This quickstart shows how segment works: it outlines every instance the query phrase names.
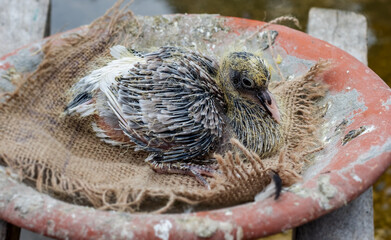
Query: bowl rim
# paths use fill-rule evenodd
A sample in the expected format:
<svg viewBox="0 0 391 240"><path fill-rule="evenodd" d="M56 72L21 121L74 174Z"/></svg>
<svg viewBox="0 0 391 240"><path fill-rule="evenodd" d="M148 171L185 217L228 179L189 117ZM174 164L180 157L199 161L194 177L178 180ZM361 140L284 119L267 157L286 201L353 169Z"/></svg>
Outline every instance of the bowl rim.
<svg viewBox="0 0 391 240"><path fill-rule="evenodd" d="M40 193L22 183L18 182L6 168L0 166L0 218L15 225L52 237L63 238L94 238L98 237L119 238L163 238L167 237L184 238L197 238L208 237L218 239L230 236L237 238L253 238L265 236L298 226L312 220L340 207L360 195L375 182L391 163L391 109L391 89L369 68L347 53L328 43L287 27L272 24L269 29L277 30L280 34L276 41L289 55L308 60L333 59L337 60L325 78L331 89L331 94L347 92L347 88L356 90L367 109L360 114L352 116L353 121L346 129L345 133L353 129L359 128L361 124L375 127L371 131L355 139L345 146L339 145L337 149L344 148L344 152L338 151L320 171L309 179L299 185L301 190L284 192L279 200L267 199L263 201L253 202L222 209L192 213L170 214L133 214L99 210L88 207L69 204ZM231 17L215 16L225 19L224 24L232 29L254 31L266 23L258 21ZM0 58L0 69L8 69L7 58L17 54L20 50L29 48L34 44L29 44ZM80 31L84 31L87 27L81 27L60 34L70 34ZM320 184L324 184L330 191L319 191ZM39 42L41 44L59 34L55 34Z"/></svg>

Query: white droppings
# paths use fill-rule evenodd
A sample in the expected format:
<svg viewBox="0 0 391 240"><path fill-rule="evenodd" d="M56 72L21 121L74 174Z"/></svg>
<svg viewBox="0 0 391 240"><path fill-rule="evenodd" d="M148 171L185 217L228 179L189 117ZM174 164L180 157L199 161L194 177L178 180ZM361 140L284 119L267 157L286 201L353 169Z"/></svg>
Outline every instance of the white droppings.
<svg viewBox="0 0 391 240"><path fill-rule="evenodd" d="M7 177L8 179L13 181L14 182L19 182L20 177L16 170L13 169L9 167L6 167L0 166L0 173L7 175Z"/></svg>
<svg viewBox="0 0 391 240"><path fill-rule="evenodd" d="M232 234L228 233L224 233L224 239L227 240L234 240L234 236Z"/></svg>
<svg viewBox="0 0 391 240"><path fill-rule="evenodd" d="M169 232L173 225L172 224L169 220L160 220L160 223L155 225L154 225L153 229L154 227L155 236L163 240L168 240L169 238Z"/></svg>
<svg viewBox="0 0 391 240"><path fill-rule="evenodd" d="M328 199L332 199L336 194L337 193L337 189L331 184L330 183L330 175L323 175L318 178L318 188L321 193Z"/></svg>
<svg viewBox="0 0 391 240"><path fill-rule="evenodd" d="M268 215L272 215L273 211L273 207L269 206L268 206L264 209L266 214Z"/></svg>
<svg viewBox="0 0 391 240"><path fill-rule="evenodd" d="M241 240L239 239L243 239L243 234L244 236L242 227L238 227L236 234L236 239Z"/></svg>
<svg viewBox="0 0 391 240"><path fill-rule="evenodd" d="M127 231L129 230L125 227L124 227L121 232L121 234L120 232L121 238L126 239L133 239L134 235L132 231Z"/></svg>
<svg viewBox="0 0 391 240"><path fill-rule="evenodd" d="M287 79L287 81L290 81L296 78L295 75L289 75Z"/></svg>
<svg viewBox="0 0 391 240"><path fill-rule="evenodd" d="M350 71L348 70L346 72L348 75Z"/></svg>
<svg viewBox="0 0 391 240"><path fill-rule="evenodd" d="M352 175L352 176L354 180L358 182L362 182L362 179L358 176L355 174Z"/></svg>
<svg viewBox="0 0 391 240"><path fill-rule="evenodd" d="M318 178L317 183L317 188L310 188L312 189L307 188L303 188L302 184L296 184L292 185L289 189L289 191L294 193L299 196L305 198L310 197L315 200L317 200L320 206L324 209L331 209L332 207L329 202L332 199L336 196L338 192L337 188L330 183L330 176L328 175L323 175Z"/></svg>
<svg viewBox="0 0 391 240"><path fill-rule="evenodd" d="M55 227L56 225L54 221L50 219L50 221L49 219L46 223L47 229L47 233L50 235L55 235L56 231L55 232Z"/></svg>
<svg viewBox="0 0 391 240"><path fill-rule="evenodd" d="M18 211L22 214L26 214L30 212L31 211L35 211L43 205L43 200L41 196L37 195L32 195L31 197L27 198L25 198L21 197L21 194L16 194L12 196L11 201L14 201L14 209Z"/></svg>
<svg viewBox="0 0 391 240"><path fill-rule="evenodd" d="M181 225L186 231L194 233L197 236L201 238L207 238L211 237L218 231L220 231L224 233L224 239L233 239L234 237L232 234L232 230L234 229L233 225L231 223L227 222L218 221L207 218L202 218L191 216L187 217L179 220L178 221L177 223ZM239 232L239 227L238 230Z"/></svg>
<svg viewBox="0 0 391 240"><path fill-rule="evenodd" d="M382 100L381 100L383 108L384 106L387 111L391 108L388 107L391 105L391 97L389 97L385 102Z"/></svg>
<svg viewBox="0 0 391 240"><path fill-rule="evenodd" d="M377 128L373 125L368 125L370 126L365 126L366 128L364 132L361 134L365 134L371 132Z"/></svg>
<svg viewBox="0 0 391 240"><path fill-rule="evenodd" d="M226 217L227 216L229 216L233 215L232 211L228 210L225 212Z"/></svg>

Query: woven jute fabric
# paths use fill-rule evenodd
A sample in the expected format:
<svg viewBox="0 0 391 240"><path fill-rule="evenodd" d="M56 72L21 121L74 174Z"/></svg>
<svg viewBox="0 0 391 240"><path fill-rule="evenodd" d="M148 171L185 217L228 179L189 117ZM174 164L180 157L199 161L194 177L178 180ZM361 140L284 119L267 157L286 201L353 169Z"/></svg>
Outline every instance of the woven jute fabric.
<svg viewBox="0 0 391 240"><path fill-rule="evenodd" d="M280 153L268 159L262 159L245 149L236 139L231 142L236 146L235 151L215 156L218 161L221 174L207 178L211 186L210 190L198 183L193 177L176 174L156 174L143 160L148 156L145 152L108 145L97 138L91 127L92 118L64 117L62 113L69 98L66 93L72 85L92 70L102 66L110 59L109 48L117 44L121 44L129 47L154 45L158 40L165 44L172 44L171 40L160 39L156 36L161 33L161 28L147 28L148 21L133 16L131 12L125 11L116 6L81 32L64 38L60 36L46 43L43 48L44 59L35 72L26 77L25 81L0 108L0 156L4 164L20 172L25 182L33 184L37 190L76 204L90 205L97 208L133 212L147 212L183 211L184 207L192 206L201 209L229 206L253 200L255 195L271 182L268 172L275 171L280 175L285 185L290 185L299 180L304 167L313 152L317 151L321 145L316 136L316 126L322 122L317 102L326 92L325 86L320 83L321 74L326 64L319 63L312 67L305 75L289 81L282 81L272 84L271 90L276 96L282 115L282 120L285 143ZM189 44L195 41L191 36L178 31L171 34L171 39L178 38L185 39ZM154 20L153 24L170 26L179 21L175 16L170 19ZM229 29L222 27L218 29L213 25L205 27L211 29L221 37L229 33Z"/></svg>

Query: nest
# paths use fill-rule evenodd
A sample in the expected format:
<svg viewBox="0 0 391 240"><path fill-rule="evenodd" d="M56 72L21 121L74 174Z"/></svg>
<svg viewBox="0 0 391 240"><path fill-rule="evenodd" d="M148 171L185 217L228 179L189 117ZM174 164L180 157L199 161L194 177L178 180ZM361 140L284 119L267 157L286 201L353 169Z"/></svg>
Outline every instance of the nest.
<svg viewBox="0 0 391 240"><path fill-rule="evenodd" d="M211 187L210 191L201 185L192 177L174 174L157 174L144 161L146 153L112 146L101 142L90 127L92 119L68 118L60 117L68 100L66 93L73 84L92 70L104 65L109 60L109 47L119 44L138 49L147 49L153 46L173 45L196 49L218 57L226 46L240 46L245 49L259 48L262 36L242 28L240 36L232 33L233 30L225 25L226 19L208 15L170 16L136 18L131 12L120 9L118 3L103 16L92 23L85 31L62 38L54 38L43 46L44 59L35 72L26 77L25 81L0 109L0 155L4 164L18 171L24 181L35 186L37 190L76 204L89 205L99 209L135 212L181 212L190 206L196 210L225 207L250 201L270 182L269 170L277 172L283 180L284 185L290 185L301 179L300 175L313 154L322 147L316 135L316 127L322 122L317 103L325 94L326 88L321 82L321 75L327 64L318 62L306 74L288 81L274 81L270 89L276 97L282 112L282 127L285 141L283 149L275 156L262 160L255 154L250 152L236 140L231 140L238 150L216 156L222 173L213 178L208 178ZM280 74L273 74L278 78Z"/></svg>

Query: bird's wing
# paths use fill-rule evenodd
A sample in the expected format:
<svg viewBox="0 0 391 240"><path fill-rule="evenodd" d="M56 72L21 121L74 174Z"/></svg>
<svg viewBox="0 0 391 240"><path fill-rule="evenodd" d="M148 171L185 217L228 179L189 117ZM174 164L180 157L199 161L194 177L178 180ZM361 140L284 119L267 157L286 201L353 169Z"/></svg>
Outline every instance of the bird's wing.
<svg viewBox="0 0 391 240"><path fill-rule="evenodd" d="M218 104L221 104L221 97L213 79L217 72L217 64L213 60L198 53L180 50L176 48L162 48L157 52L144 55L146 62L134 65L127 75L117 79L118 84L106 94L109 105L119 120L120 126L127 136L142 149L154 153L154 160L161 162L179 161L188 160L206 154L221 135L223 122L220 116Z"/></svg>

